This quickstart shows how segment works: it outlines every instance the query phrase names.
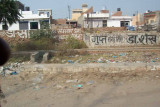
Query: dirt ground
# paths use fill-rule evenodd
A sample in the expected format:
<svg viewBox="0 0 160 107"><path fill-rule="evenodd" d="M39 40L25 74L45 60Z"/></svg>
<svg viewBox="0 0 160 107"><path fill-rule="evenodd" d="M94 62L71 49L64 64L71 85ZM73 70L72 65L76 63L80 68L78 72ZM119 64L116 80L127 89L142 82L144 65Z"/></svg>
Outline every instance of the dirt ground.
<svg viewBox="0 0 160 107"><path fill-rule="evenodd" d="M40 72L21 72L16 75L12 75L4 77L1 77L2 89L5 95L5 99L1 100L2 107L160 107L160 71L129 71L131 72L112 73L90 72L69 73L65 73L61 72L54 74L47 74Z"/></svg>

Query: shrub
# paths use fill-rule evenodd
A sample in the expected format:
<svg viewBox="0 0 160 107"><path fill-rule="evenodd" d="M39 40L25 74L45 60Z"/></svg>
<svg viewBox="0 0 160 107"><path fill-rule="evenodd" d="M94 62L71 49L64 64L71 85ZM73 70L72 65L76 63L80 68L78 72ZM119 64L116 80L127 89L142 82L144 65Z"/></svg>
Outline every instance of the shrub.
<svg viewBox="0 0 160 107"><path fill-rule="evenodd" d="M65 45L67 49L76 49L87 48L86 43L85 45L84 41L78 40L73 37L69 36L66 40L64 44Z"/></svg>
<svg viewBox="0 0 160 107"><path fill-rule="evenodd" d="M55 43L54 39L44 38L37 40L31 40L23 43L19 43L15 46L15 50L18 51L23 51L38 50L51 50L55 49L54 41Z"/></svg>
<svg viewBox="0 0 160 107"><path fill-rule="evenodd" d="M52 31L49 29L40 29L38 30L34 30L30 31L30 39L33 40L39 40L43 38L49 38L53 39Z"/></svg>
<svg viewBox="0 0 160 107"><path fill-rule="evenodd" d="M87 48L86 44L82 41L80 40L78 40L73 37L69 36L66 40L60 42L56 48L57 52L57 54L55 55L60 56L67 56L79 54L78 52L73 49L76 49Z"/></svg>

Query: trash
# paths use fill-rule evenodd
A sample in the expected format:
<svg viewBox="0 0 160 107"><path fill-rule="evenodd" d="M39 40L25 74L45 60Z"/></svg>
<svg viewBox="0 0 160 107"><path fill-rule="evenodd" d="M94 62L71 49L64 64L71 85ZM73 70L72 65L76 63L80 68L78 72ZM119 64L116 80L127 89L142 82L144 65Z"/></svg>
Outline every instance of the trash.
<svg viewBox="0 0 160 107"><path fill-rule="evenodd" d="M126 53L120 53L119 56L126 56Z"/></svg>
<svg viewBox="0 0 160 107"><path fill-rule="evenodd" d="M78 90L79 89L83 87L83 85L79 84L77 86Z"/></svg>
<svg viewBox="0 0 160 107"><path fill-rule="evenodd" d="M91 85L94 84L94 81L91 81L87 82L87 85Z"/></svg>
<svg viewBox="0 0 160 107"><path fill-rule="evenodd" d="M105 61L108 63L111 61L107 60Z"/></svg>
<svg viewBox="0 0 160 107"><path fill-rule="evenodd" d="M155 58L155 60L158 60L160 58Z"/></svg>
<svg viewBox="0 0 160 107"><path fill-rule="evenodd" d="M75 83L79 81L76 79L74 80L66 80L66 83Z"/></svg>
<svg viewBox="0 0 160 107"><path fill-rule="evenodd" d="M66 62L71 63L75 63L73 61L69 60Z"/></svg>
<svg viewBox="0 0 160 107"><path fill-rule="evenodd" d="M110 60L110 62L114 62L114 60Z"/></svg>
<svg viewBox="0 0 160 107"><path fill-rule="evenodd" d="M43 79L43 75L41 74L40 74L34 78L33 79L34 82L36 83L40 83Z"/></svg>
<svg viewBox="0 0 160 107"><path fill-rule="evenodd" d="M152 60L152 62L157 62L153 60Z"/></svg>
<svg viewBox="0 0 160 107"><path fill-rule="evenodd" d="M113 58L117 58L117 56L112 56Z"/></svg>
<svg viewBox="0 0 160 107"><path fill-rule="evenodd" d="M79 55L75 55L75 57L79 57Z"/></svg>
<svg viewBox="0 0 160 107"><path fill-rule="evenodd" d="M34 89L36 90L40 90L40 87L39 86L35 86Z"/></svg>
<svg viewBox="0 0 160 107"><path fill-rule="evenodd" d="M81 84L77 84L79 85L74 85L72 86L78 89L80 89L84 86Z"/></svg>
<svg viewBox="0 0 160 107"><path fill-rule="evenodd" d="M88 60L87 63L90 63L92 61Z"/></svg>
<svg viewBox="0 0 160 107"><path fill-rule="evenodd" d="M62 60L62 63L65 63L66 61L67 60Z"/></svg>
<svg viewBox="0 0 160 107"><path fill-rule="evenodd" d="M153 68L150 70L155 71L156 69L156 67L154 65Z"/></svg>
<svg viewBox="0 0 160 107"><path fill-rule="evenodd" d="M104 62L104 58L102 57L100 58L99 58L97 62L99 63L103 63Z"/></svg>
<svg viewBox="0 0 160 107"><path fill-rule="evenodd" d="M63 89L63 86L59 85L57 85L56 88L59 89Z"/></svg>
<svg viewBox="0 0 160 107"><path fill-rule="evenodd" d="M95 60L91 61L94 63L97 63L97 61Z"/></svg>
<svg viewBox="0 0 160 107"><path fill-rule="evenodd" d="M11 75L15 75L19 74L15 71L11 73L9 74Z"/></svg>

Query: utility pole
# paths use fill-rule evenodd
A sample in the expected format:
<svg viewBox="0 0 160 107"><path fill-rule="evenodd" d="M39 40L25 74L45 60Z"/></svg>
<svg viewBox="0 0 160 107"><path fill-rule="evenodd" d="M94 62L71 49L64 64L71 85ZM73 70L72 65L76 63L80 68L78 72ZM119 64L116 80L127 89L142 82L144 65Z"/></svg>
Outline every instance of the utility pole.
<svg viewBox="0 0 160 107"><path fill-rule="evenodd" d="M137 12L137 23L136 21L137 28L137 32L139 28L139 23L138 19L139 21L138 16L138 10Z"/></svg>
<svg viewBox="0 0 160 107"><path fill-rule="evenodd" d="M68 4L68 8L69 18L70 20L70 8L71 8Z"/></svg>
<svg viewBox="0 0 160 107"><path fill-rule="evenodd" d="M157 18L158 18L157 31L160 32L160 13L158 13Z"/></svg>

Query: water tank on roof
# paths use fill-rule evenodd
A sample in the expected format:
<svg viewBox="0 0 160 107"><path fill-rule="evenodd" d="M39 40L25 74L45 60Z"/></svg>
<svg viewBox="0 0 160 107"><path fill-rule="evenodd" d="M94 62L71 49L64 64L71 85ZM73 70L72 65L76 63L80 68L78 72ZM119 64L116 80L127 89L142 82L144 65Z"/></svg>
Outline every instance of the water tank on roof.
<svg viewBox="0 0 160 107"><path fill-rule="evenodd" d="M25 7L25 11L30 11L30 7Z"/></svg>
<svg viewBox="0 0 160 107"><path fill-rule="evenodd" d="M121 11L121 8L117 8L117 11Z"/></svg>
<svg viewBox="0 0 160 107"><path fill-rule="evenodd" d="M82 4L82 8L87 8L89 6L86 4Z"/></svg>

